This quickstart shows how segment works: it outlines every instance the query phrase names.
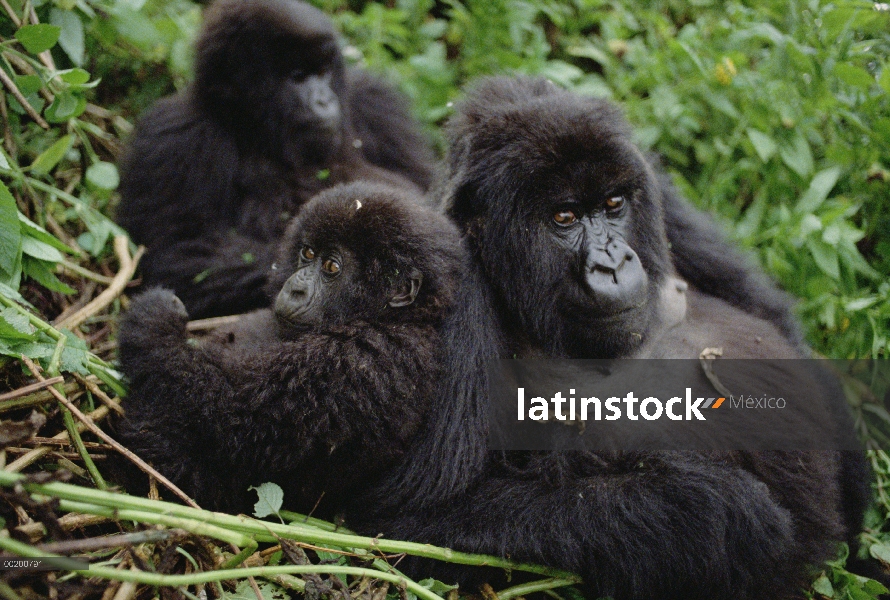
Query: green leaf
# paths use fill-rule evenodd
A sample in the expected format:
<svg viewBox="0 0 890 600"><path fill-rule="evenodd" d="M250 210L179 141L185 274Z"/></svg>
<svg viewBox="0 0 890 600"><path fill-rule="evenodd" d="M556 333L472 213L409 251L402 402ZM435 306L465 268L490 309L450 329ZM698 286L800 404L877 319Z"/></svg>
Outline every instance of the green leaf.
<svg viewBox="0 0 890 600"><path fill-rule="evenodd" d="M880 596L884 594L890 593L887 587L881 583L872 579L870 579L864 583L864 587L865 591L871 594L876 597Z"/></svg>
<svg viewBox="0 0 890 600"><path fill-rule="evenodd" d="M834 68L835 75L842 81L849 85L867 90L875 83L874 78L865 70L852 64L841 62L837 62Z"/></svg>
<svg viewBox="0 0 890 600"><path fill-rule="evenodd" d="M870 545L869 552L872 557L890 566L890 545L879 543Z"/></svg>
<svg viewBox="0 0 890 600"><path fill-rule="evenodd" d="M798 132L791 144L783 144L780 150L780 155L784 163L797 174L804 178L808 177L812 172L814 167L814 163L811 149L809 144L802 134Z"/></svg>
<svg viewBox="0 0 890 600"><path fill-rule="evenodd" d="M87 170L85 175L87 182L99 189L108 190L112 190L116 189L120 181L117 166L108 162L101 161L91 165Z"/></svg>
<svg viewBox="0 0 890 600"><path fill-rule="evenodd" d="M778 145L772 138L758 130L749 128L746 133L762 162L766 162L775 154L778 149Z"/></svg>
<svg viewBox="0 0 890 600"><path fill-rule="evenodd" d="M36 75L20 75L15 77L15 81L16 85L22 93L23 95L28 96L37 92L41 89L43 84L41 78Z"/></svg>
<svg viewBox="0 0 890 600"><path fill-rule="evenodd" d="M772 138L761 131L754 129L747 129L748 138L754 146L754 150L764 163L774 156L779 148L779 146Z"/></svg>
<svg viewBox="0 0 890 600"><path fill-rule="evenodd" d="M56 95L52 104L48 107L44 113L45 118L52 123L61 123L73 118L80 116L84 111L86 107L86 99L80 95L76 95L67 90Z"/></svg>
<svg viewBox="0 0 890 600"><path fill-rule="evenodd" d="M52 269L53 263L26 257L23 261L23 273L34 280L47 289L65 294L72 294L77 291L57 278Z"/></svg>
<svg viewBox="0 0 890 600"><path fill-rule="evenodd" d="M818 267L826 274L834 279L839 279L840 275L840 270L837 250L833 247L818 239L811 238L807 240L806 244L812 255Z"/></svg>
<svg viewBox="0 0 890 600"><path fill-rule="evenodd" d="M22 253L20 247L16 255L15 263L10 273L4 275L1 271L0 274L0 288L0 292L9 297L13 298L17 297L8 294L5 290L7 287L14 291L15 295L19 293L17 291L20 286L22 274ZM18 296L17 301L22 302L21 296Z"/></svg>
<svg viewBox="0 0 890 600"><path fill-rule="evenodd" d="M55 143L40 154L31 166L31 170L37 174L48 174L58 163L65 155L72 145L73 139L73 134L68 134L59 139Z"/></svg>
<svg viewBox="0 0 890 600"><path fill-rule="evenodd" d="M18 210L15 200L4 183L0 181L0 271L9 276L13 274L21 246L21 229L18 223Z"/></svg>
<svg viewBox="0 0 890 600"><path fill-rule="evenodd" d="M283 491L281 487L274 483L266 482L257 487L252 486L248 488L257 492L259 499L254 508L254 517L263 518L273 514L278 515L283 503Z"/></svg>
<svg viewBox="0 0 890 600"><path fill-rule="evenodd" d="M221 596L222 600L258 600L250 581L243 580L239 582L234 591L229 592L224 590ZM257 584L262 600L285 600L290 597L284 589L277 585L270 582L266 582L258 581Z"/></svg>
<svg viewBox="0 0 890 600"><path fill-rule="evenodd" d="M811 213L817 209L827 198L829 194L836 184L841 174L841 169L838 167L831 167L817 173L813 178L809 187L799 201L795 209L799 213Z"/></svg>
<svg viewBox="0 0 890 600"><path fill-rule="evenodd" d="M53 8L50 12L50 24L60 27L60 33L58 41L59 45L75 65L79 66L83 64L84 58L84 29L82 21L76 13L72 11Z"/></svg>
<svg viewBox="0 0 890 600"><path fill-rule="evenodd" d="M881 74L878 79L878 83L884 91L888 94L890 94L890 61L884 63L881 72Z"/></svg>
<svg viewBox="0 0 890 600"><path fill-rule="evenodd" d="M830 598L834 595L834 590L830 581L827 576L823 573L812 585L814 591L823 596Z"/></svg>
<svg viewBox="0 0 890 600"><path fill-rule="evenodd" d="M24 304L31 306L18 292L17 290L3 283L0 283L0 295Z"/></svg>
<svg viewBox="0 0 890 600"><path fill-rule="evenodd" d="M19 28L15 34L16 39L20 41L27 51L36 54L52 48L57 42L60 36L61 31L60 27L47 24L39 24L35 25L25 25Z"/></svg>
<svg viewBox="0 0 890 600"><path fill-rule="evenodd" d="M41 227L30 220L21 213L17 213L21 226L21 232L23 236L29 236L50 245L59 250L76 256L78 252L68 246Z"/></svg>
<svg viewBox="0 0 890 600"><path fill-rule="evenodd" d="M59 250L48 244L30 236L22 237L22 253L37 259L49 261L55 263L62 261L63 257Z"/></svg>
<svg viewBox="0 0 890 600"><path fill-rule="evenodd" d="M0 311L0 337L8 341L31 340L35 338L36 332L35 328L30 324L26 316L11 308L7 307Z"/></svg>
<svg viewBox="0 0 890 600"><path fill-rule="evenodd" d="M90 74L83 69L77 68L59 72L59 77L68 84L79 86L85 84L89 81Z"/></svg>
<svg viewBox="0 0 890 600"><path fill-rule="evenodd" d="M428 578L417 582L421 586L426 588L436 594L444 597L449 591L458 589L458 585L452 585L446 584L438 580L432 578Z"/></svg>
<svg viewBox="0 0 890 600"><path fill-rule="evenodd" d="M63 330L66 336L66 344L63 350L60 363L60 370L67 372L75 372L85 375L89 374L88 367L89 352L88 354L86 343L69 332ZM34 360L39 360L45 363L52 357L56 347L56 342L44 333L40 333L38 340L14 345L8 352L1 352L13 356L24 354Z"/></svg>

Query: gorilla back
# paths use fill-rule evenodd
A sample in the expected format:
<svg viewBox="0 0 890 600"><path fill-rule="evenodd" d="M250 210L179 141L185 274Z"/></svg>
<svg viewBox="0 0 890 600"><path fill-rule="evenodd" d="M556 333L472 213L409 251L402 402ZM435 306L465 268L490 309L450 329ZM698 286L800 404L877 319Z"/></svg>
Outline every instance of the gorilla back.
<svg viewBox="0 0 890 600"><path fill-rule="evenodd" d="M412 188L429 183L432 157L399 95L369 74L347 74L330 19L313 7L296 0L219 0L209 8L196 48L196 80L182 93L161 101L141 119L122 162L121 202L116 216L136 242L149 247L141 268L146 284L170 287L178 293L193 318L240 312L269 305L263 289L276 247L289 217L314 194L337 183L366 179ZM365 110L353 113L350 103L389 104L389 112L376 118ZM356 126L354 114L363 120Z"/></svg>
<svg viewBox="0 0 890 600"><path fill-rule="evenodd" d="M697 359L704 348L723 347L726 358L801 358L800 350L769 322L685 286L675 273L666 237L661 183L646 159L631 142L629 128L612 105L564 92L544 80L490 79L479 85L460 107L449 128L449 171L441 201L464 233L474 263L466 275L461 300L444 327L445 371L437 397L441 404L393 477L380 490L381 509L373 516L354 510L352 525L361 530L571 569L583 576L590 598L800 598L810 567L831 556L836 542L859 531L866 488L861 454L850 457L855 469L841 469L844 456L836 452L674 452L491 454L487 451L489 377L486 362L495 358L593 358L652 357ZM436 574L444 581L470 584L479 579L477 573L449 565ZM821 401L843 415L843 400L829 384Z"/></svg>

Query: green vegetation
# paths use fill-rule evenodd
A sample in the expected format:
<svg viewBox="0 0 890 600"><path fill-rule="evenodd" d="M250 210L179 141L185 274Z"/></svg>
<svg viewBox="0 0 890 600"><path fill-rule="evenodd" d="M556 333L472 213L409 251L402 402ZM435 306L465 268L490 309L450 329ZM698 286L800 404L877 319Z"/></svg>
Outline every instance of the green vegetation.
<svg viewBox="0 0 890 600"><path fill-rule="evenodd" d="M395 0L382 3L355 0L313 0L333 18L345 37L347 58L389 77L410 95L432 138L442 147L440 129L462 87L480 74L535 73L582 93L611 98L620 103L635 126L640 144L662 156L664 165L688 199L713 213L739 243L797 298L809 341L818 352L834 358L890 358L890 8L870 1L660 0L615 3L596 0ZM4 123L0 152L0 390L0 415L25 432L11 443L31 450L0 453L5 470L52 473L66 467L83 487L54 511L102 516L107 510L90 486L106 488L92 437L48 391L17 392L33 375L18 357L34 360L47 377L63 376L54 389L98 420L115 407L124 390L114 367L114 318L127 299L123 293L139 255L110 220L119 180L115 161L137 115L158 98L184 86L190 77L190 44L200 24L201 6L186 0L9 0L0 3L0 116ZM188 511L175 520L157 520L165 508L152 500L132 508L131 521L168 525L248 548L275 539L217 515L204 521ZM862 550L890 565L890 458L875 436L869 443L878 482ZM843 556L816 579L813 593L834 598L871 598L879 588L843 571ZM211 569L215 560L196 542L171 559L159 543L138 545L137 557L157 567L162 559L190 571ZM304 568L270 572L258 588L270 599L284 586L301 588ZM33 407L49 417L40 435L65 435L74 446L28 444L33 431L25 420ZM342 556L318 550L329 572L362 580L366 573ZM410 585L407 594L422 596L448 594L448 589L433 581ZM211 577L161 581L193 593ZM8 488L2 494L13 505L30 511L27 496ZM279 536L325 544L324 536L282 530ZM374 541L355 538L336 546L366 553ZM134 564L131 554L103 551L95 556ZM255 565L277 564L282 551L261 558ZM0 581L0 597L15 598L17 592ZM875 404L868 408L890 424L890 415ZM25 553L1 535L0 547ZM507 599L536 588L521 588L500 596ZM553 589L570 582L554 573ZM241 587L231 597L253 597ZM2 486L15 482L2 472Z"/></svg>

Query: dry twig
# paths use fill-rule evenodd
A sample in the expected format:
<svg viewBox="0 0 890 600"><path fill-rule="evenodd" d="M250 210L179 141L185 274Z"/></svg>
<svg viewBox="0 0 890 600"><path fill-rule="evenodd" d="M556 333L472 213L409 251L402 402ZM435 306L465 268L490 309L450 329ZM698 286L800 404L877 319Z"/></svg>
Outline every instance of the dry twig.
<svg viewBox="0 0 890 600"><path fill-rule="evenodd" d="M108 522L110 517L82 514L71 513L58 518L58 524L64 531L68 531L102 523ZM32 543L38 541L46 532L46 528L44 524L39 522L33 522L15 528L16 531L27 536Z"/></svg>
<svg viewBox="0 0 890 600"><path fill-rule="evenodd" d="M0 4L8 15L16 27L17 28L21 26L21 20L12 8L10 4L8 4L7 0L0 0Z"/></svg>
<svg viewBox="0 0 890 600"><path fill-rule="evenodd" d="M194 508L200 508L193 500L174 484L144 461L125 447L113 439L95 424L92 419L79 410L79 408L72 403L54 388L50 387L49 390L58 401L63 405L95 435L110 445L144 472L155 477L158 481L190 506ZM38 366L26 356L22 355L21 359L31 371L33 375L39 379L44 379Z"/></svg>
<svg viewBox="0 0 890 600"><path fill-rule="evenodd" d="M80 375L75 373L74 377L81 383L106 406L120 415L124 415L124 410L120 405L109 397L106 393L102 391L96 383Z"/></svg>
<svg viewBox="0 0 890 600"><path fill-rule="evenodd" d="M216 317L194 320L187 322L187 330L191 332L212 330L220 327L237 323L242 315L232 315L228 316Z"/></svg>
<svg viewBox="0 0 890 600"><path fill-rule="evenodd" d="M28 114L38 125L44 129L49 130L50 126L30 104L11 78L6 73L4 70L0 69L0 80L3 84L15 98Z"/></svg>
<svg viewBox="0 0 890 600"><path fill-rule="evenodd" d="M128 282L132 279L139 261L145 251L144 247L140 247L132 258L129 253L129 240L124 236L117 236L114 240L114 248L120 263L120 269L113 279L112 284L84 307L59 322L55 323L55 327L73 329L92 316L106 307L124 291Z"/></svg>
<svg viewBox="0 0 890 600"><path fill-rule="evenodd" d="M52 378L39 381L0 395L0 401L4 401L22 397L44 388L64 382L64 378L61 376L57 376Z"/></svg>

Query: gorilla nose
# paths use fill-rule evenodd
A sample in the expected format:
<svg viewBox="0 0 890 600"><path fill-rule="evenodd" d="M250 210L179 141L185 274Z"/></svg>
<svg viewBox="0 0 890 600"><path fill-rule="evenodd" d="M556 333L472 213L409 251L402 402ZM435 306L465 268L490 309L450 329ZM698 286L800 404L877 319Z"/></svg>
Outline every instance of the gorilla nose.
<svg viewBox="0 0 890 600"><path fill-rule="evenodd" d="M339 115L339 108L336 98L330 97L313 98L312 110L320 119L329 120L333 119Z"/></svg>
<svg viewBox="0 0 890 600"><path fill-rule="evenodd" d="M622 311L645 303L648 287L648 278L636 253L624 244L612 244L601 250L590 264L590 268L586 278L590 290L598 307L607 315Z"/></svg>

